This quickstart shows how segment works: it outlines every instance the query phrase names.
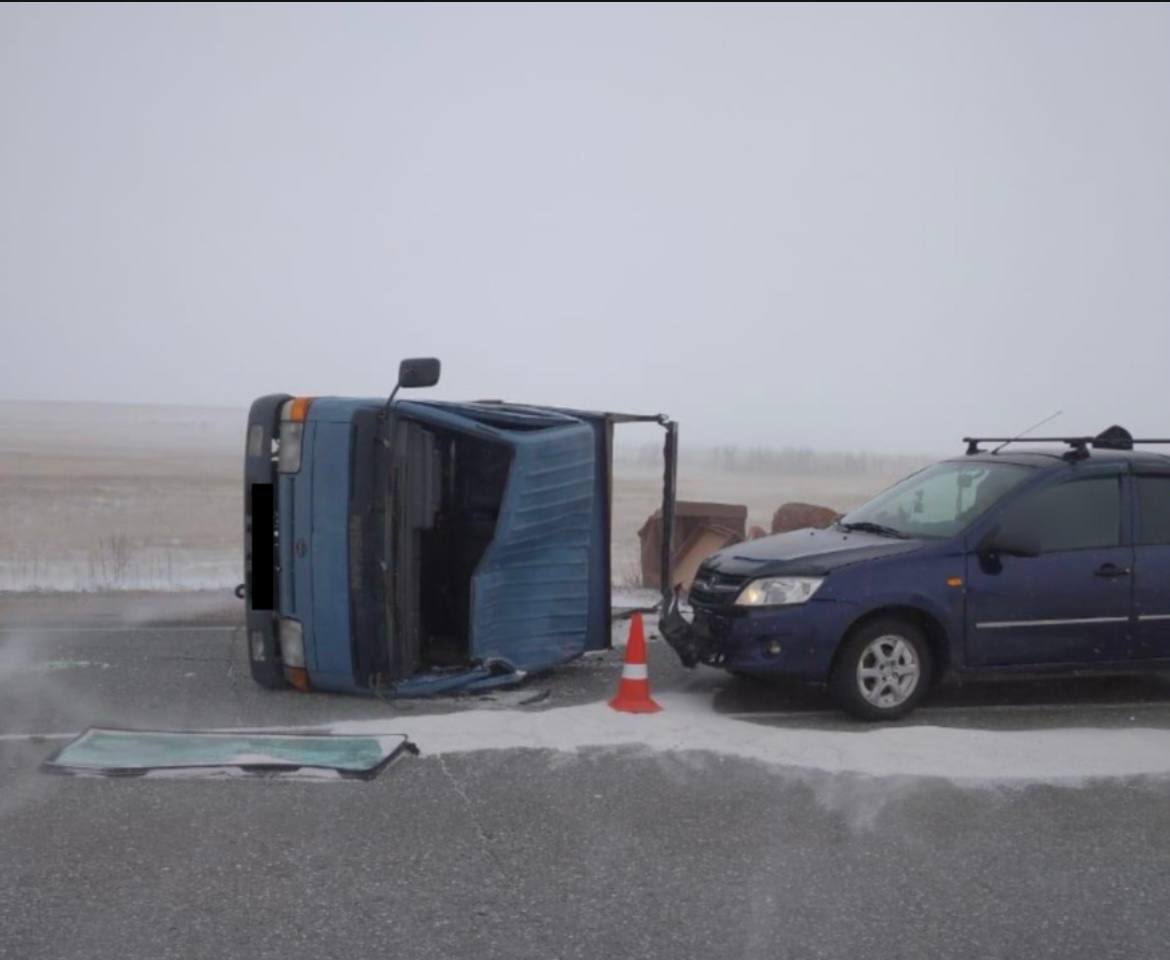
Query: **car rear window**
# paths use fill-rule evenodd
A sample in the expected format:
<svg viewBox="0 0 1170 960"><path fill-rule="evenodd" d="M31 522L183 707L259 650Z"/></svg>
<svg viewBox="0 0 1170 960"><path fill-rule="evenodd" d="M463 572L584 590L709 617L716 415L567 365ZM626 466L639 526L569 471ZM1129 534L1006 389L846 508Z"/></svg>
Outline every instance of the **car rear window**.
<svg viewBox="0 0 1170 960"><path fill-rule="evenodd" d="M1144 545L1159 544L1170 544L1170 476L1138 476L1137 481L1138 505L1139 509L1137 542Z"/></svg>

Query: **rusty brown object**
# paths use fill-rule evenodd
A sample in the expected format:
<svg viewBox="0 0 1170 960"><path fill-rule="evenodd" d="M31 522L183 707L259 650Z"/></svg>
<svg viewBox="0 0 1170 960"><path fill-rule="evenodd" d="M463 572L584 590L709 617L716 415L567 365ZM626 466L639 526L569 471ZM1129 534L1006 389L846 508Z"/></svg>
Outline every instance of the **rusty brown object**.
<svg viewBox="0 0 1170 960"><path fill-rule="evenodd" d="M671 585L681 584L688 589L700 562L712 553L721 548L744 540L747 515L747 506L710 502L677 501L671 565ZM662 511L656 511L646 521L640 530L642 579L643 586L661 590L660 567L662 532Z"/></svg>
<svg viewBox="0 0 1170 960"><path fill-rule="evenodd" d="M827 507L799 502L784 503L773 515L771 530L773 534L808 528L825 528L843 515Z"/></svg>

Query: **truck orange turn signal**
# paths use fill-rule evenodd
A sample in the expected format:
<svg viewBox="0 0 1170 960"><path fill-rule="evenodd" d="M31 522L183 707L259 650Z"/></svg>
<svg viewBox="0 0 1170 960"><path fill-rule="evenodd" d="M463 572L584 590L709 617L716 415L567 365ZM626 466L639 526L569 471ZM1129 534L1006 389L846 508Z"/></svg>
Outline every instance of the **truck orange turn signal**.
<svg viewBox="0 0 1170 960"><path fill-rule="evenodd" d="M308 408L312 398L308 397L296 397L289 403L287 413L286 419L295 422L303 422L306 418Z"/></svg>

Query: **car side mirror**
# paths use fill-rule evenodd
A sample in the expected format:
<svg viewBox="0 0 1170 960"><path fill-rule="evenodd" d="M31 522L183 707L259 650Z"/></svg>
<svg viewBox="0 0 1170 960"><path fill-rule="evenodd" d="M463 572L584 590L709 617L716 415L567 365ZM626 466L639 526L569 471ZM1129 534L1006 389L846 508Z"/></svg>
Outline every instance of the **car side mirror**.
<svg viewBox="0 0 1170 960"><path fill-rule="evenodd" d="M412 358L402 360L400 364L397 388L420 388L433 386L439 381L441 366L439 359L435 358Z"/></svg>
<svg viewBox="0 0 1170 960"><path fill-rule="evenodd" d="M1005 531L998 527L985 536L978 546L977 553L982 556L1000 556L1035 557L1039 555L1041 551L1038 539L1024 532Z"/></svg>

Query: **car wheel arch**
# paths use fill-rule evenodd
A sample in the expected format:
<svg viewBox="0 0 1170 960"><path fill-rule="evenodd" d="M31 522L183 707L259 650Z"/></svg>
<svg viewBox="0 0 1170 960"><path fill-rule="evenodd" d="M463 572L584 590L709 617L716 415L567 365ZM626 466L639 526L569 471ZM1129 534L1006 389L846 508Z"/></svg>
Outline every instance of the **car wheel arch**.
<svg viewBox="0 0 1170 960"><path fill-rule="evenodd" d="M934 614L922 607L904 603L880 606L866 610L850 622L839 638L830 667L830 675L835 668L847 640L858 630L874 620L889 618L904 619L918 627L926 638L934 666L932 685L950 670L952 663L949 634L945 626Z"/></svg>

